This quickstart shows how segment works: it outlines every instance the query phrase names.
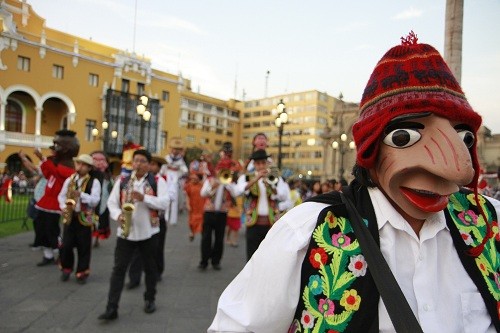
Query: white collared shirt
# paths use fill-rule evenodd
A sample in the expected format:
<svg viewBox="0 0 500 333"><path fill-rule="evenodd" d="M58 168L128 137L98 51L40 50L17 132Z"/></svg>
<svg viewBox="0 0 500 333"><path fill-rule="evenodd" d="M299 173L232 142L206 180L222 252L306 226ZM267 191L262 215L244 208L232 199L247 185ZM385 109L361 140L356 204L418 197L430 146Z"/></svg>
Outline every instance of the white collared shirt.
<svg viewBox="0 0 500 333"><path fill-rule="evenodd" d="M425 223L418 238L407 223L378 189L371 189L369 193L373 203L379 226L381 250L417 318L425 332L495 332L484 303L476 287L465 271L454 247L442 213L437 213ZM223 292L218 303L217 312L208 332L242 332L273 333L286 332L291 324L300 295L301 266L308 248L311 235L316 225L319 212L329 205L320 203L308 202L295 207L282 217L270 230L266 237L245 267ZM382 301L379 302L379 322L380 332L395 332ZM500 202L490 199L496 210L500 215Z"/></svg>
<svg viewBox="0 0 500 333"><path fill-rule="evenodd" d="M80 191L80 197L78 201L77 199L74 211L79 213L81 210L81 203L85 204L92 208L96 207L100 200L101 190L101 186L99 181L94 178L91 189L90 194L83 192L86 190L79 188L82 186L83 180L77 173L75 180L77 185L77 187ZM58 200L61 211L66 208L66 202L68 189L71 178L75 175L72 175L65 180L61 189L58 195Z"/></svg>
<svg viewBox="0 0 500 333"><path fill-rule="evenodd" d="M144 200L134 202L135 208L132 215L132 223L129 235L126 240L137 241L144 240L159 232L159 226L152 226L151 223L150 209L164 211L168 208L169 200L167 185L165 181L162 177L156 177L157 185L156 196L145 194L145 187L148 182L146 178L147 174L141 178L133 181L133 186L134 190L144 194ZM110 218L116 221L122 213L120 197L120 189L121 179L118 179L114 185L108 200L108 206L110 214ZM118 223L117 233L118 237L122 237L122 228Z"/></svg>

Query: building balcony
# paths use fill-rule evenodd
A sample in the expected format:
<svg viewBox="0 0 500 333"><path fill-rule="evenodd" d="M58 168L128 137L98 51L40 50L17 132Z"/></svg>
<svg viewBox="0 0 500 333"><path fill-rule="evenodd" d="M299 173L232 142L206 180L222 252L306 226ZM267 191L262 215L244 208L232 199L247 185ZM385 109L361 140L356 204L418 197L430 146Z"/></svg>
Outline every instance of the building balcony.
<svg viewBox="0 0 500 333"><path fill-rule="evenodd" d="M0 134L0 147L3 147L7 145L14 146L28 147L47 148L53 145L53 136L47 136L31 134L16 132L5 131Z"/></svg>

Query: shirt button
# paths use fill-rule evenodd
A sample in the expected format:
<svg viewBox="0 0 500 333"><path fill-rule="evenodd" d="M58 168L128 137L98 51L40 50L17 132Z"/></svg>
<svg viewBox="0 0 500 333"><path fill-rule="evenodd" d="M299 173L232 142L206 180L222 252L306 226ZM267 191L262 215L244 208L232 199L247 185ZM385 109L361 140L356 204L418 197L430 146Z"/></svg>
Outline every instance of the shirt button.
<svg viewBox="0 0 500 333"><path fill-rule="evenodd" d="M430 306L427 304L426 303L423 307L424 311L429 311L430 310Z"/></svg>
<svg viewBox="0 0 500 333"><path fill-rule="evenodd" d="M424 256L423 254L419 254L418 258L421 262L423 260Z"/></svg>

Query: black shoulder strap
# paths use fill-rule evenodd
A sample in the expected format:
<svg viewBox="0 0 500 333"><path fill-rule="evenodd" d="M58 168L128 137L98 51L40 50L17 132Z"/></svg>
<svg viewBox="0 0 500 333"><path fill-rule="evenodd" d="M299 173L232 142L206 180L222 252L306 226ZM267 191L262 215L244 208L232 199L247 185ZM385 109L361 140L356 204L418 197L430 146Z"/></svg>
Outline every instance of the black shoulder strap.
<svg viewBox="0 0 500 333"><path fill-rule="evenodd" d="M396 280L376 243L353 204L344 194L340 192L340 196L348 211L352 227L358 239L362 251L368 264L368 267L383 300L395 329L397 333L407 332L418 333L423 332L417 320Z"/></svg>
<svg viewBox="0 0 500 333"><path fill-rule="evenodd" d="M151 173L148 173L147 178L147 180L149 184L153 190L155 196L157 193L157 181L155 177L156 176Z"/></svg>

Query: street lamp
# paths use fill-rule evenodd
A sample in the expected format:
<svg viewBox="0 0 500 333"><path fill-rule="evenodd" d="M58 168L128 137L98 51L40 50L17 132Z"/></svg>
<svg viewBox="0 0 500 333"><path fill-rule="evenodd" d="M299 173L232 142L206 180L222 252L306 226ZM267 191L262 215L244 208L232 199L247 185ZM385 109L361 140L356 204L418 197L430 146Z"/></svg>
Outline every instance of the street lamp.
<svg viewBox="0 0 500 333"><path fill-rule="evenodd" d="M149 99L148 97L143 95L139 98L140 102L136 107L136 111L140 118L140 144L145 147L148 146L144 144L144 142L143 134L145 122L149 121L151 117L151 113L147 108Z"/></svg>
<svg viewBox="0 0 500 333"><path fill-rule="evenodd" d="M276 111L277 109L277 116L275 120L275 125L278 129L279 138L278 149L278 169L280 169L281 171L282 161L282 138L285 124L288 123L288 114L287 114L285 105L283 101L283 99L281 99L277 106Z"/></svg>
<svg viewBox="0 0 500 333"><path fill-rule="evenodd" d="M340 136L340 143L336 140L332 142L332 148L336 151L338 150L340 154L340 163L339 176L339 180L344 179L344 156L348 149L353 150L356 148L354 141L350 141L347 149L347 146L346 148L347 135L343 132Z"/></svg>

